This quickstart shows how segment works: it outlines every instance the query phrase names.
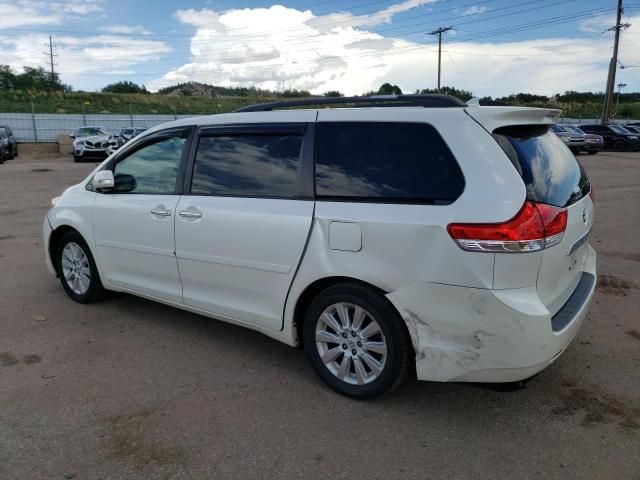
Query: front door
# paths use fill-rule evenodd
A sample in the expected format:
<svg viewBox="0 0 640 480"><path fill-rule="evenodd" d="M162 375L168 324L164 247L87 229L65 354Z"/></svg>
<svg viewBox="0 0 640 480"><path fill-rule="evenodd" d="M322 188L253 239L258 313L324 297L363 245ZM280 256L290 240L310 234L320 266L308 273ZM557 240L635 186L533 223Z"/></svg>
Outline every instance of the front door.
<svg viewBox="0 0 640 480"><path fill-rule="evenodd" d="M175 255L174 220L182 182L180 172L186 160L186 145L191 129L180 129L161 132L148 137L116 158L111 167L114 173L115 187L113 191L97 195L93 208L93 220L96 248L102 270L103 279L109 284L154 297L175 302L182 302L182 289Z"/></svg>

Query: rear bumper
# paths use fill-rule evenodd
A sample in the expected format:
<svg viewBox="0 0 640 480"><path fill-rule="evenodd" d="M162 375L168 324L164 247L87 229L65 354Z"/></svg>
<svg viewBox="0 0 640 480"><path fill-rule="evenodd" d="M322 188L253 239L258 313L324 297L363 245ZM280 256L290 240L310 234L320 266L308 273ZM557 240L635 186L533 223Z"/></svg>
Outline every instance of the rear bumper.
<svg viewBox="0 0 640 480"><path fill-rule="evenodd" d="M599 151L597 152L604 150L604 143L591 143L587 142L585 145L584 150L589 151Z"/></svg>
<svg viewBox="0 0 640 480"><path fill-rule="evenodd" d="M489 290L437 284L420 284L400 289L387 295L406 322L416 353L416 367L418 379L436 381L490 382L511 382L525 379L539 372L549 365L566 349L577 333L587 313L595 288L595 280L581 294L579 302L570 300L554 317L540 300L535 287L501 290ZM596 278L596 252L588 245L588 253L582 273ZM561 328L554 332L553 321L565 310Z"/></svg>

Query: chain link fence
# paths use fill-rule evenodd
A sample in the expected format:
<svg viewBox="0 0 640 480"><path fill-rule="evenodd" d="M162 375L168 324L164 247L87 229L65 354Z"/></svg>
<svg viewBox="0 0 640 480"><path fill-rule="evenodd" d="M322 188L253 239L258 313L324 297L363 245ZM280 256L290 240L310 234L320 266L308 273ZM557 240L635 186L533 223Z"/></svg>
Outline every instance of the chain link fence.
<svg viewBox="0 0 640 480"><path fill-rule="evenodd" d="M111 132L118 133L120 129L128 127L149 128L159 124L182 118L192 117L195 115L155 114L104 114L90 113L68 114L51 114L37 113L32 109L32 113L0 113L0 125L8 125L13 131L18 141L22 143L44 143L57 142L60 134L70 135L77 127L89 125L106 127ZM557 123L590 124L599 123L600 118L560 118ZM625 123L615 119L613 123ZM626 120L631 123L639 120Z"/></svg>
<svg viewBox="0 0 640 480"><path fill-rule="evenodd" d="M83 126L102 126L114 133L118 133L120 129L128 127L149 128L159 124L182 118L187 118L194 115L156 114L82 114L50 114L36 113L32 109L32 113L0 113L0 125L8 125L12 130L18 141L22 143L42 143L57 142L60 134L70 135L76 128Z"/></svg>

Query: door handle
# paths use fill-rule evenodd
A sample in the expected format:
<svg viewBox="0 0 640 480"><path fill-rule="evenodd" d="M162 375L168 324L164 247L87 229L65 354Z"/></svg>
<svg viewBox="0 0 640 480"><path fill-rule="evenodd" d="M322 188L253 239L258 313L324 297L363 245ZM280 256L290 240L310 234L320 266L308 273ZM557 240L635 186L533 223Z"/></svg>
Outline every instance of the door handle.
<svg viewBox="0 0 640 480"><path fill-rule="evenodd" d="M179 216L186 218L198 218L202 217L202 212L195 210L184 210L179 212Z"/></svg>
<svg viewBox="0 0 640 480"><path fill-rule="evenodd" d="M158 209L154 209L150 211L152 215L166 217L171 215L171 211L167 210Z"/></svg>

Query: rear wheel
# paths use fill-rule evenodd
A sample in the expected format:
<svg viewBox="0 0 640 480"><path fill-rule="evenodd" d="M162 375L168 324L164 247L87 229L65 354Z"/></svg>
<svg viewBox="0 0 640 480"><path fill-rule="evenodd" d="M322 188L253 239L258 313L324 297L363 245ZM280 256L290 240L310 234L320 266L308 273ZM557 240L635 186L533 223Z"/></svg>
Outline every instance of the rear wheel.
<svg viewBox="0 0 640 480"><path fill-rule="evenodd" d="M306 356L314 370L323 381L338 393L357 399L371 399L389 392L401 384L408 374L413 355L413 348L404 323L390 303L381 295L372 289L356 283L349 282L332 286L321 292L310 304L305 315L303 337Z"/></svg>
<svg viewBox="0 0 640 480"><path fill-rule="evenodd" d="M587 153L590 155L594 155L598 153L597 151L588 151Z"/></svg>
<svg viewBox="0 0 640 480"><path fill-rule="evenodd" d="M100 299L104 294L104 290L100 280L98 271L88 246L80 234L74 231L65 233L59 240L55 247L55 265L62 285L67 294L75 301L81 303L91 303Z"/></svg>
<svg viewBox="0 0 640 480"><path fill-rule="evenodd" d="M617 140L613 145L614 150L620 152L625 151L627 147L626 143L624 141L620 140Z"/></svg>

